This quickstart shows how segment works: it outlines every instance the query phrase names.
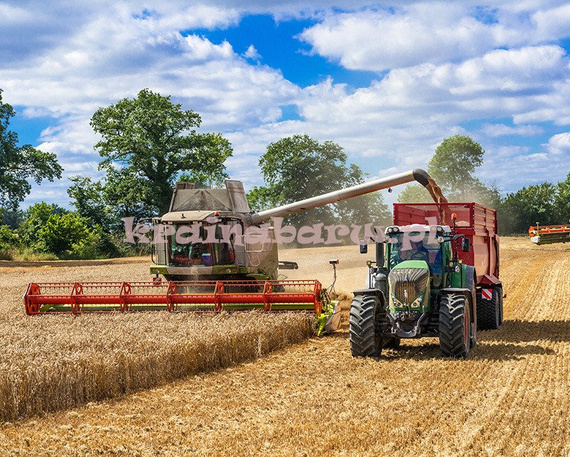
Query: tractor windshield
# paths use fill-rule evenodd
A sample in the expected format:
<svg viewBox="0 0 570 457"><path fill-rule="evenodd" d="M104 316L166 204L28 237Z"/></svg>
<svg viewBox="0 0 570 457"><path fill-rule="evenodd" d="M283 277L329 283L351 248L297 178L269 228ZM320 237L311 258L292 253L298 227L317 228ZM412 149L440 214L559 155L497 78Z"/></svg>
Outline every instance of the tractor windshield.
<svg viewBox="0 0 570 457"><path fill-rule="evenodd" d="M437 286L441 282L442 268L442 248L439 242L431 240L428 232L402 232L395 234L391 234L389 239L390 251L390 255L389 260L391 269L398 264L406 260L422 260L426 261L434 278L434 286Z"/></svg>

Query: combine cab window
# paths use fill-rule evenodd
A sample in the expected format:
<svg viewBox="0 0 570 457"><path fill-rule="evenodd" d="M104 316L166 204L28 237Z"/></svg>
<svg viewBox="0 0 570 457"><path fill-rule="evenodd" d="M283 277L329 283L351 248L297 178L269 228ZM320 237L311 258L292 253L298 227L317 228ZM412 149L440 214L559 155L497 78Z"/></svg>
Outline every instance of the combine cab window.
<svg viewBox="0 0 570 457"><path fill-rule="evenodd" d="M176 239L176 234L169 236L169 264L173 266L185 266L183 267L198 266L229 265L235 264L235 253L233 243L187 243L179 243ZM203 241L208 236L202 227L200 237ZM221 235L216 237L221 239Z"/></svg>

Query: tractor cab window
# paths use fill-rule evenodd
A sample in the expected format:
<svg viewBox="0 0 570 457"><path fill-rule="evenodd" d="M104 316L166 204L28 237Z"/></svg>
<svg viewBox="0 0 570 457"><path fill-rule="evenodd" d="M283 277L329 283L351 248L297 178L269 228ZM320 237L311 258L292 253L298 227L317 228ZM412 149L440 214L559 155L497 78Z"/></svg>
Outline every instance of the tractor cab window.
<svg viewBox="0 0 570 457"><path fill-rule="evenodd" d="M433 276L433 285L438 288L442 281L442 273L443 269L442 260L441 246L437 241L429 243L429 233L425 233L422 239L419 232L401 232L399 233L390 235L390 269L402 262L406 260L424 260L428 265Z"/></svg>

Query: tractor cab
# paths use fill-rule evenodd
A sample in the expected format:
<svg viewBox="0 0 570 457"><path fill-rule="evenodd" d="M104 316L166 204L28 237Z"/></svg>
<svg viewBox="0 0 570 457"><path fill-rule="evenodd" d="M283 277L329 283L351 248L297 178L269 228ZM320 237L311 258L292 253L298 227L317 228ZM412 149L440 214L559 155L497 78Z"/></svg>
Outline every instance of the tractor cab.
<svg viewBox="0 0 570 457"><path fill-rule="evenodd" d="M400 227L392 226L387 229L386 233L387 239L385 248L387 263L386 267L390 271L396 268L410 268L414 265L422 265L422 268L427 268L433 280L433 286L439 288L443 281L444 265L452 258L450 238L452 233L448 226L420 226ZM426 265L417 262L413 263L409 261L423 261Z"/></svg>

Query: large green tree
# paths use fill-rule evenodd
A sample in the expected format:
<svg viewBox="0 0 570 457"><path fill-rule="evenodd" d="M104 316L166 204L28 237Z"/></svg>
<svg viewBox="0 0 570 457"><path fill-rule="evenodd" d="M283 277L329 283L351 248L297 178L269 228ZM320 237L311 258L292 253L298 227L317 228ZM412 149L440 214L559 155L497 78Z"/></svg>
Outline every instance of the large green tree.
<svg viewBox="0 0 570 457"><path fill-rule="evenodd" d="M356 165L347 163L347 156L342 147L331 141L325 141L321 143L305 134L284 138L269 145L259 162L266 186L254 188L248 195L250 203L254 209L260 210L297 201L354 185L364 181L365 173ZM386 223L390 214L379 192L288 216L286 222L300 226L321 223L326 225L342 223L347 224Z"/></svg>
<svg viewBox="0 0 570 457"><path fill-rule="evenodd" d="M191 110L183 110L181 105L172 103L169 96L163 96L148 89L142 89L134 99L125 98L110 106L98 109L91 118L91 127L103 137L95 146L104 160L100 164L100 169L106 170L108 179L104 189L112 194L111 186L119 187L128 181L128 188L137 190L131 201L126 201L125 189L114 194L121 197L121 203L126 209L142 204L147 215L167 213L172 193L172 186L182 173L201 183L215 184L227 177L224 164L225 160L232 155L231 144L218 133L197 133L196 129L201 125L200 115Z"/></svg>
<svg viewBox="0 0 570 457"><path fill-rule="evenodd" d="M52 181L57 178L61 178L62 168L58 163L55 154L41 151L28 144L19 146L18 134L9 129L10 119L16 115L11 105L2 102L2 91L0 88L0 207L14 211L31 191L30 178L39 184L45 179Z"/></svg>
<svg viewBox="0 0 570 457"><path fill-rule="evenodd" d="M482 165L485 152L479 143L467 136L460 135L456 135L445 139L438 145L433 156L428 165L428 172L438 183L442 189L454 199L464 200L466 196L473 192L473 188L477 186L479 182L473 175L475 169Z"/></svg>
<svg viewBox="0 0 570 457"><path fill-rule="evenodd" d="M461 135L456 135L445 139L439 144L428 165L428 172L441 188L448 201L474 201L497 208L500 203L500 196L496 187L486 185L473 175L475 170L482 165L485 152L480 144L467 136ZM426 190L417 183L406 187L397 199L401 202L430 202L431 198Z"/></svg>

